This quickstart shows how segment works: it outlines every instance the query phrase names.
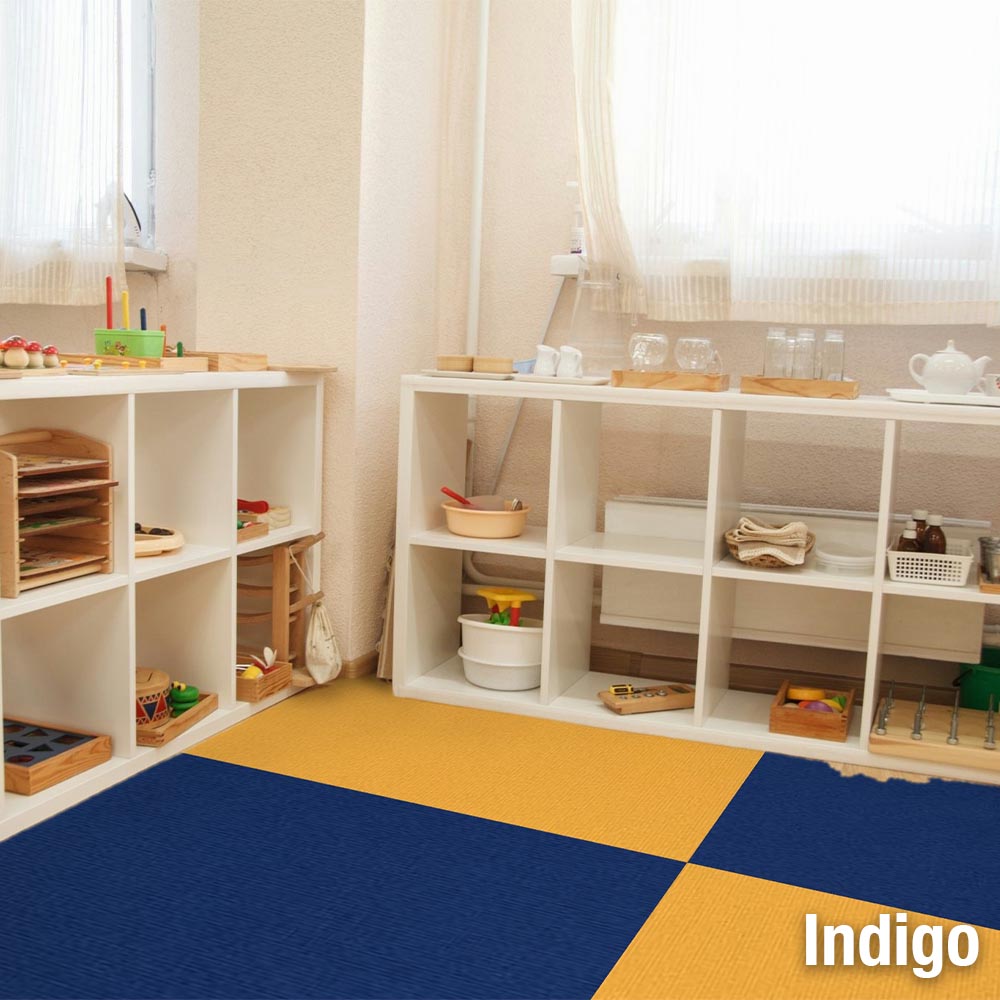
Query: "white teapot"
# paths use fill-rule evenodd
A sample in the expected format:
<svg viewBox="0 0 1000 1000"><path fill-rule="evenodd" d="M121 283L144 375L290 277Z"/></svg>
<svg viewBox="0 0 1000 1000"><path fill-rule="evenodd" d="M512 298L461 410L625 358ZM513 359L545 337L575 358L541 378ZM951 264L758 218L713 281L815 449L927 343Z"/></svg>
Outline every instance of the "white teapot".
<svg viewBox="0 0 1000 1000"><path fill-rule="evenodd" d="M965 394L979 386L990 358L985 356L974 361L967 355L957 350L953 341L949 340L946 349L936 352L931 358L924 354L913 355L909 363L909 370L913 378L931 394ZM915 364L922 360L924 364L920 375L915 369Z"/></svg>

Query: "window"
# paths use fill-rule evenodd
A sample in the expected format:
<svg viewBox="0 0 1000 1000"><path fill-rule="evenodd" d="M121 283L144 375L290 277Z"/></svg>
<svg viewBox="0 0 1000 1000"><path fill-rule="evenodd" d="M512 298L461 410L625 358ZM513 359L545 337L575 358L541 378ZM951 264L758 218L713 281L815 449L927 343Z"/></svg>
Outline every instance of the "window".
<svg viewBox="0 0 1000 1000"><path fill-rule="evenodd" d="M123 116L123 189L134 208L141 226L141 236L133 238L126 237L126 243L153 249L155 238L155 35L152 0L124 0L122 11L123 65L122 94Z"/></svg>
<svg viewBox="0 0 1000 1000"><path fill-rule="evenodd" d="M891 323L1000 321L1000 7L992 0L956 0L946 6L904 0L626 0L575 0L574 21L583 190L595 262L635 282L637 299L651 318Z"/></svg>

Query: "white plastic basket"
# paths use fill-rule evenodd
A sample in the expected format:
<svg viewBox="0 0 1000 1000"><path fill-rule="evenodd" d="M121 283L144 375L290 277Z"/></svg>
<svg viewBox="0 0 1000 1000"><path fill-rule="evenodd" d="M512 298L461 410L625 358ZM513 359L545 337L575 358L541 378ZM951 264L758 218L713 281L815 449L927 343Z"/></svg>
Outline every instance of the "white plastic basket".
<svg viewBox="0 0 1000 1000"><path fill-rule="evenodd" d="M890 549L887 553L891 581L914 582L934 585L959 587L965 585L970 568L975 560L970 542L962 540L948 542L945 554L901 552Z"/></svg>

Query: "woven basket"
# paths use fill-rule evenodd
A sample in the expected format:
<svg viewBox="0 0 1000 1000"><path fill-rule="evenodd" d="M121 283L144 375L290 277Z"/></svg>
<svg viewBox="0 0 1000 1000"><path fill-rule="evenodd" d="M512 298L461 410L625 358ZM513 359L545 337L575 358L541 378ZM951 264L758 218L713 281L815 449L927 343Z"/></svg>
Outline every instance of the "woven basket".
<svg viewBox="0 0 1000 1000"><path fill-rule="evenodd" d="M731 555L742 565L758 568L792 568L774 556L765 554L757 556L749 560L741 560L739 554L739 546L735 539L735 529L730 529L724 536ZM807 554L813 549L816 539L815 534L807 531L807 539L805 549ZM781 527L776 525L761 525L765 527Z"/></svg>

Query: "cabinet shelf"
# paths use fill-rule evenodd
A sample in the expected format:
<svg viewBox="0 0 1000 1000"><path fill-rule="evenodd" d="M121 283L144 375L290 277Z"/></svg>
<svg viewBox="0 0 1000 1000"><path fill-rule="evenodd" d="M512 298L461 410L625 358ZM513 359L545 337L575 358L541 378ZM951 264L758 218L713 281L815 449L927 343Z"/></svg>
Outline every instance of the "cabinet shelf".
<svg viewBox="0 0 1000 1000"><path fill-rule="evenodd" d="M990 605L1000 605L1000 594L993 594L980 591L977 580L973 579L961 587L952 587L911 582L891 581L887 575L883 588L884 594L948 601L957 601ZM977 570L974 565L973 573Z"/></svg>
<svg viewBox="0 0 1000 1000"><path fill-rule="evenodd" d="M507 555L525 558L545 559L546 554L546 529L541 527L527 526L521 535L515 538L495 539L470 538L451 533L446 527L443 526L413 533L410 537L410 544L416 545L492 554Z"/></svg>
<svg viewBox="0 0 1000 1000"><path fill-rule="evenodd" d="M0 620L4 620L91 596L115 589L125 587L131 582L127 573L110 573L90 576L67 580L24 592L16 598L0 599Z"/></svg>
<svg viewBox="0 0 1000 1000"><path fill-rule="evenodd" d="M136 561L135 578L138 582L181 571L205 564L230 558L232 554L232 549L219 546L202 545L187 543L177 551L161 555L138 558Z"/></svg>
<svg viewBox="0 0 1000 1000"><path fill-rule="evenodd" d="M457 655L415 679L408 686L407 692L417 697L425 697L429 700L444 700L449 703L462 704L472 707L496 707L507 704L523 707L540 705L539 689L524 691L498 691L479 687L468 682L465 678L461 659Z"/></svg>
<svg viewBox="0 0 1000 1000"><path fill-rule="evenodd" d="M252 552L293 541L317 532L318 528L297 523L286 527L270 531L265 535L240 542L236 545L237 555L245 555Z"/></svg>
<svg viewBox="0 0 1000 1000"><path fill-rule="evenodd" d="M815 568L809 556L804 566L769 569L753 567L740 563L729 555L713 566L712 572L714 577L795 586L809 586L818 588L868 592L873 591L873 580L871 576L840 575Z"/></svg>
<svg viewBox="0 0 1000 1000"><path fill-rule="evenodd" d="M704 542L614 533L594 532L556 550L555 557L559 561L687 574L702 576L704 563Z"/></svg>

